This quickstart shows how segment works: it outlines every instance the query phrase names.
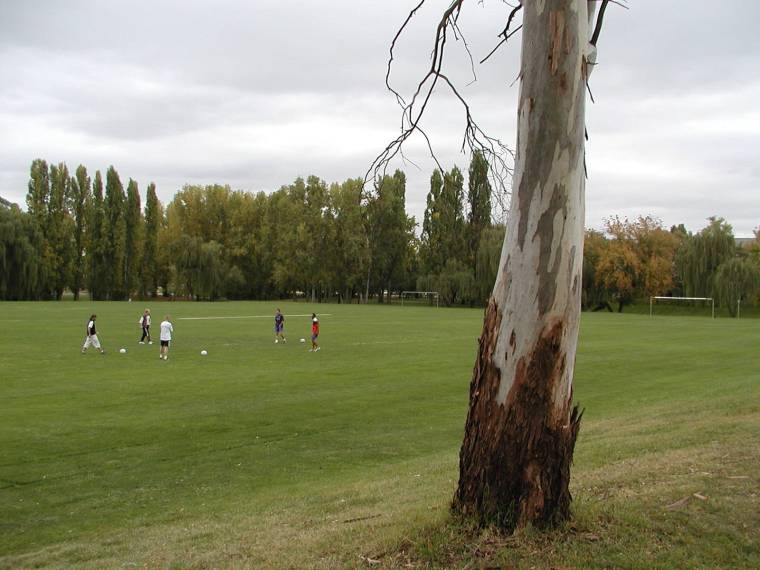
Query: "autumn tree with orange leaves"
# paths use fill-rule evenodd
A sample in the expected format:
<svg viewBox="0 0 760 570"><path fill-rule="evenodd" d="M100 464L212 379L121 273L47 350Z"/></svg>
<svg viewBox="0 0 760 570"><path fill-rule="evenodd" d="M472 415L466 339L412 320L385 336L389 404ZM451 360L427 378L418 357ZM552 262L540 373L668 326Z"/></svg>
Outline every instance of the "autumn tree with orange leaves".
<svg viewBox="0 0 760 570"><path fill-rule="evenodd" d="M605 221L605 229L610 238L601 249L595 269L596 285L606 290L618 304L618 311L622 312L624 306L630 303L638 295L661 295L672 289L674 284L673 261L680 242L679 237L664 228L661 220L650 216L640 216L632 221L615 216Z"/></svg>

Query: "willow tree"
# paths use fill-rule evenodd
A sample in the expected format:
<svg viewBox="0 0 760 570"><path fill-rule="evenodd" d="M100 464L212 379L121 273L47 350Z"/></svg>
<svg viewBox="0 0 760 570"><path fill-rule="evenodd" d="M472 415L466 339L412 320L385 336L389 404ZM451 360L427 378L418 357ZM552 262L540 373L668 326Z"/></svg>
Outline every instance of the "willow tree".
<svg viewBox="0 0 760 570"><path fill-rule="evenodd" d="M520 9L523 13L517 143L507 230L495 285L486 311L470 388L470 404L460 456L460 477L452 509L483 524L494 524L509 530L529 524L552 524L569 517L569 473L581 415L572 405L572 381L578 335L582 281L584 205L584 144L586 83L596 55L596 45L607 0L603 0L594 26L595 3L587 0L523 1L510 12L500 46L517 30L509 27ZM409 103L391 88L403 108L402 133L378 158L380 164L396 155L400 146L414 131L421 131L420 119L436 84L449 86L465 106L467 124L464 144L492 152L499 141L485 135L472 118L469 106L442 70L443 52L448 32L460 37L458 18L464 0L452 2L437 27L431 67ZM409 14L402 30L424 1Z"/></svg>
<svg viewBox="0 0 760 570"><path fill-rule="evenodd" d="M736 255L736 245L732 227L721 217L711 217L707 226L694 235L686 236L676 257L676 271L683 284L685 296L709 296L718 297L719 293L716 288L715 277L719 266Z"/></svg>
<svg viewBox="0 0 760 570"><path fill-rule="evenodd" d="M739 303L756 295L760 288L760 268L748 258L735 257L724 262L718 267L715 275L714 282L720 304L726 307L732 317L738 317Z"/></svg>

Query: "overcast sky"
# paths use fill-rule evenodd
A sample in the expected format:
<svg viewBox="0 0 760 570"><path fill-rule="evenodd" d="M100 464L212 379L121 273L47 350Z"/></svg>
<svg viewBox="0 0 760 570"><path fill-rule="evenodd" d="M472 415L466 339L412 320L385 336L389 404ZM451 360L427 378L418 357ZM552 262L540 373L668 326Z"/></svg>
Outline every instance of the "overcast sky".
<svg viewBox="0 0 760 570"><path fill-rule="evenodd" d="M0 0L0 196L23 205L31 160L35 158L104 170L113 163L124 181L134 177L142 190L154 180L164 202L185 184L229 184L233 189L270 191L312 173L329 182L362 176L373 159L397 133L400 111L383 84L390 41L416 0L196 0ZM756 0L629 0L629 11L610 5L599 45L599 62L590 81L596 103L587 107L588 142L587 226L599 228L607 216L655 215L668 225L684 222L691 231L702 228L708 215L724 216L739 236L748 236L760 223L757 193L760 184L760 3ZM487 132L514 146L519 40L518 36L477 71L475 84L461 43L451 43L447 70L471 101L472 111ZM391 81L407 94L424 71L432 45L434 20L451 0L428 0L401 40ZM440 89L424 120L442 166L467 169L470 157L460 154L463 112L446 92ZM502 0L466 1L460 24L476 59L490 52L510 10ZM407 209L421 221L433 163L420 140L411 140L404 151L421 169L398 163L407 172Z"/></svg>

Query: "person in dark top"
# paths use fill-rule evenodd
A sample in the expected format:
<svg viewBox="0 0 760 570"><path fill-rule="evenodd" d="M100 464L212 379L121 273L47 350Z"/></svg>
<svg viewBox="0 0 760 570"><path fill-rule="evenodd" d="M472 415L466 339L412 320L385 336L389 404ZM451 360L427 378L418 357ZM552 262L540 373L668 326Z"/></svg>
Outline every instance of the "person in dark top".
<svg viewBox="0 0 760 570"><path fill-rule="evenodd" d="M280 338L284 344L286 340L284 333L284 327L285 317L277 307L274 319L275 323L275 343L279 343Z"/></svg>
<svg viewBox="0 0 760 570"><path fill-rule="evenodd" d="M83 346L81 351L83 355L89 347L92 346L99 350L101 354L104 354L104 351L101 346L97 335L95 322L98 315L92 314L88 322L86 332L86 338Z"/></svg>
<svg viewBox="0 0 760 570"><path fill-rule="evenodd" d="M139 321L142 328L142 336L138 344L145 344L146 337L149 344L153 345L150 333L151 317L150 310L146 308L144 312Z"/></svg>

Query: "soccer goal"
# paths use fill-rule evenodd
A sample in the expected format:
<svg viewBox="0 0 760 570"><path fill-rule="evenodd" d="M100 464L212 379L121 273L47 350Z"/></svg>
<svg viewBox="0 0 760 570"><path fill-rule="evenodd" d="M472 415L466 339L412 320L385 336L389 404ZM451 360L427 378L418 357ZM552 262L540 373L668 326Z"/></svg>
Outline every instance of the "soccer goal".
<svg viewBox="0 0 760 570"><path fill-rule="evenodd" d="M439 292L433 291L402 291L401 296L401 305L410 304L426 304L423 302L427 300L427 304L432 306L434 302L436 307L439 307Z"/></svg>
<svg viewBox="0 0 760 570"><path fill-rule="evenodd" d="M654 308L657 303L662 302L666 302L683 301L688 302L689 305L693 305L697 302L704 302L705 304L709 304L711 311L711 317L715 319L715 312L714 299L706 297L677 297L653 296L650 299L650 318L654 313Z"/></svg>

